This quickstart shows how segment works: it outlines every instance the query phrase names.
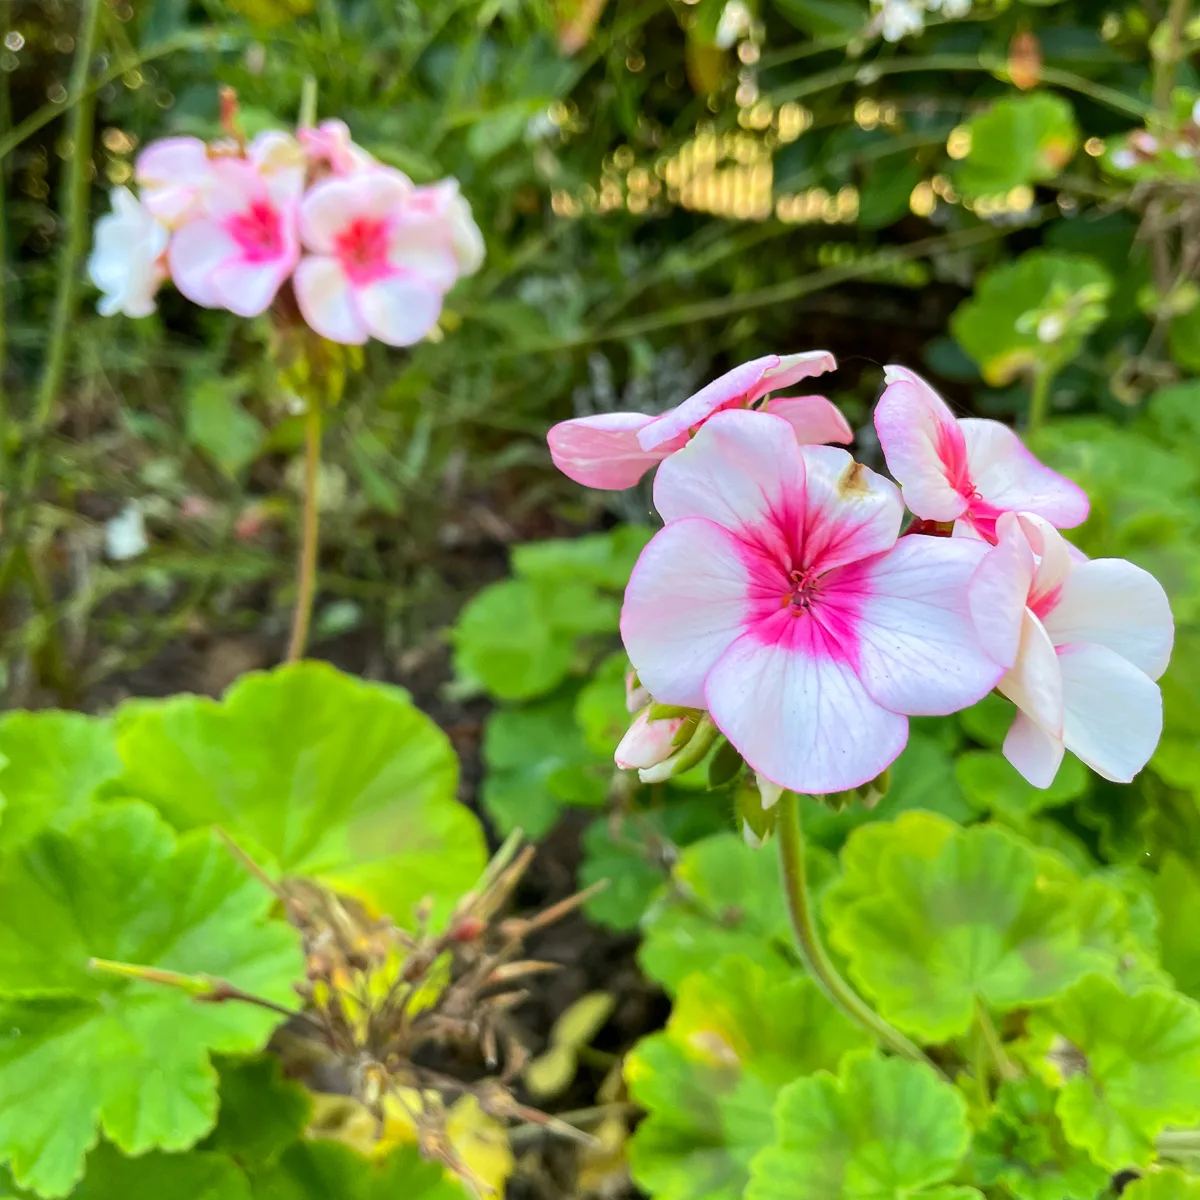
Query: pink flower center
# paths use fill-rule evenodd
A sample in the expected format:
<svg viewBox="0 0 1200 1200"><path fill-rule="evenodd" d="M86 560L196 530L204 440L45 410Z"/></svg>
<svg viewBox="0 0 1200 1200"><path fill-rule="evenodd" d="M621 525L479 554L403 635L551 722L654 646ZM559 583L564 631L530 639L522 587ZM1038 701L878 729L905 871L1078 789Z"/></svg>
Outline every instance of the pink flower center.
<svg viewBox="0 0 1200 1200"><path fill-rule="evenodd" d="M253 263L269 261L279 257L284 252L284 238L281 214L268 200L256 200L249 205L247 209L230 217L227 223L228 232L238 244L246 261Z"/></svg>
<svg viewBox="0 0 1200 1200"><path fill-rule="evenodd" d="M781 607L787 609L793 617L797 617L808 611L819 594L819 578L816 572L810 569L793 569L788 577L792 587L783 597Z"/></svg>
<svg viewBox="0 0 1200 1200"><path fill-rule="evenodd" d="M389 229L387 221L381 218L358 216L348 222L335 237L335 253L346 276L352 283L360 285L374 281L390 273L387 255L389 239Z"/></svg>

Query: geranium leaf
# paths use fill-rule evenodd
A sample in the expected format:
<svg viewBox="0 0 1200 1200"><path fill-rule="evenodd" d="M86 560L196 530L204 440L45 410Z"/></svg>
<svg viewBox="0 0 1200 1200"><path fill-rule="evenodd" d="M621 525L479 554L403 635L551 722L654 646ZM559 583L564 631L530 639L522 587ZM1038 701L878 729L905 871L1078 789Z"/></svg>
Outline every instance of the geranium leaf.
<svg viewBox="0 0 1200 1200"><path fill-rule="evenodd" d="M270 1054L250 1059L223 1059L218 1064L220 1080L218 1122L202 1148L223 1152L245 1166L269 1164L300 1137L313 1112L310 1094L299 1084L284 1079L279 1060Z"/></svg>
<svg viewBox="0 0 1200 1200"><path fill-rule="evenodd" d="M234 1161L224 1154L194 1151L184 1154L149 1153L133 1158L123 1156L109 1143L101 1143L88 1157L86 1175L71 1194L71 1200L252 1200L250 1182ZM0 1196L5 1200L32 1200L37 1193L5 1187L7 1173L0 1168Z"/></svg>
<svg viewBox="0 0 1200 1200"><path fill-rule="evenodd" d="M0 1027L10 1032L0 1043L0 1157L10 1159L17 1182L49 1196L64 1195L79 1176L86 1151L96 1140L100 1129L125 1152L136 1155L152 1148L179 1150L192 1145L212 1127L217 1115L217 1076L210 1053L249 1053L260 1048L280 1018L248 1004L199 1004L180 990L88 970L92 956L188 974L205 973L284 1006L294 1000L290 985L303 974L303 961L294 931L266 918L275 898L241 868L210 833L198 831L179 840L150 807L137 802L106 805L65 833L47 832L0 863Z"/></svg>
<svg viewBox="0 0 1200 1200"><path fill-rule="evenodd" d="M684 849L667 883L647 912L643 924L644 940L638 954L643 971L672 993L686 975L709 968L718 958L739 953L774 971L790 971L794 965L789 948L792 935L782 896L778 858L768 850L752 850L738 835L725 833L703 839ZM832 873L832 860L823 852L810 853L810 870L816 887Z"/></svg>
<svg viewBox="0 0 1200 1200"><path fill-rule="evenodd" d="M48 711L44 712L13 712L0 718L0 850L12 849L47 827L65 828L85 813L98 787L120 774L121 766L110 721L74 713Z"/></svg>
<svg viewBox="0 0 1200 1200"><path fill-rule="evenodd" d="M1000 1012L1054 997L1090 969L1108 970L1114 961L1108 950L1083 943L1078 880L1063 861L991 826L955 831L934 858L922 847L884 852L877 865L877 891L844 907L837 917L835 944L848 953L852 975L877 1002L886 1016L907 1031L933 1042L966 1033L978 999Z"/></svg>
<svg viewBox="0 0 1200 1200"><path fill-rule="evenodd" d="M979 1182L986 1186L1002 1184L1019 1200L1091 1200L1105 1190L1111 1173L1093 1161L1086 1152L1066 1142L1054 1109L1055 1093L1039 1078L1025 1078L1001 1084L986 1122L975 1137L971 1158Z"/></svg>
<svg viewBox="0 0 1200 1200"><path fill-rule="evenodd" d="M980 750L967 752L958 757L955 767L956 778L969 803L981 812L997 812L1016 820L1052 807L1060 806L1077 798L1088 789L1089 775L1081 762L1073 756L1066 758L1050 787L1041 789L1029 785L1000 753Z"/></svg>
<svg viewBox="0 0 1200 1200"><path fill-rule="evenodd" d="M448 739L400 688L359 681L319 662L305 662L242 678L220 701L182 696L153 707L139 706L119 724L119 750L125 765L123 783L130 793L152 802L179 831L218 825L267 870L314 878L387 912L402 925L410 921L414 905L426 895L435 900L435 914L446 914L454 899L475 881L486 859L479 821L455 799L458 766Z"/></svg>
<svg viewBox="0 0 1200 1200"><path fill-rule="evenodd" d="M940 1187L954 1174L970 1143L965 1102L960 1093L923 1064L873 1055L848 1057L838 1077L823 1072L793 1081L781 1091L775 1113L775 1141L754 1158L746 1200L907 1200L913 1198L979 1197L973 1189Z"/></svg>
<svg viewBox="0 0 1200 1200"><path fill-rule="evenodd" d="M1186 1175L1180 1170L1174 1168L1158 1169L1131 1182L1122 1193L1123 1200L1200 1200L1200 1178Z"/></svg>
<svg viewBox="0 0 1200 1200"><path fill-rule="evenodd" d="M1154 880L1153 892L1160 919L1158 928L1161 945L1161 964L1172 976L1178 990L1195 998L1200 998L1200 936L1193 922L1195 914L1200 912L1200 878L1190 864L1177 854L1167 853Z"/></svg>
<svg viewBox="0 0 1200 1200"><path fill-rule="evenodd" d="M972 148L957 172L957 180L962 190L970 196L1007 192L1016 186L1052 179L1070 160L1078 146L1079 132L1071 106L1065 99L1052 93L1035 92L1027 95L1014 95L1003 98L969 122Z"/></svg>
<svg viewBox="0 0 1200 1200"><path fill-rule="evenodd" d="M845 1053L865 1047L867 1036L831 1006L807 977L795 973L784 979L738 955L684 979L665 1032L642 1040L626 1060L625 1073L633 1098L650 1113L630 1143L630 1164L635 1181L659 1200L734 1200L743 1194L750 1157L771 1138L771 1110L780 1086L797 1076L821 1068L836 1068Z"/></svg>
<svg viewBox="0 0 1200 1200"><path fill-rule="evenodd" d="M1053 1081L1063 1083L1056 1110L1067 1138L1112 1171L1148 1164L1154 1156L1153 1138L1169 1125L1190 1125L1200 1120L1200 1004L1164 988L1148 988L1131 995L1106 978L1089 975L1046 1009L1031 1016L1027 1056Z"/></svg>
<svg viewBox="0 0 1200 1200"><path fill-rule="evenodd" d="M424 1161L415 1146L400 1146L383 1159L368 1159L342 1143L326 1140L303 1140L292 1145L274 1166L253 1176L253 1200L420 1200L469 1200L467 1189L437 1164Z"/></svg>

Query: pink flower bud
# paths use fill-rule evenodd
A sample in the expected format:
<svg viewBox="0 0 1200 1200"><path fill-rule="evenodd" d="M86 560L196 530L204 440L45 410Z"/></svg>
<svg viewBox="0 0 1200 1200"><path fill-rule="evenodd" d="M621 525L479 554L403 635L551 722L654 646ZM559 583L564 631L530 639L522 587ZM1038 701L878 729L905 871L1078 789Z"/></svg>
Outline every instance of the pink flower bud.
<svg viewBox="0 0 1200 1200"><path fill-rule="evenodd" d="M649 716L648 705L636 717L619 744L614 755L617 766L623 769L640 769L654 767L671 756L677 747L674 740L691 718L684 716L653 720Z"/></svg>
<svg viewBox="0 0 1200 1200"><path fill-rule="evenodd" d="M625 674L625 692L627 713L636 714L650 703L652 698L648 690L640 684L636 670L631 667Z"/></svg>

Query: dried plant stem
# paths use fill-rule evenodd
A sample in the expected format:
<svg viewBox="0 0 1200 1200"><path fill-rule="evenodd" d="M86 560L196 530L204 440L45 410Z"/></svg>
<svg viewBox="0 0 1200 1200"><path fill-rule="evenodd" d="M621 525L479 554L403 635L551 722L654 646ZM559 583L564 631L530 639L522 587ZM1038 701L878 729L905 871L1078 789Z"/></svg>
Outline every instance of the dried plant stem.
<svg viewBox="0 0 1200 1200"><path fill-rule="evenodd" d="M319 541L319 476L321 445L321 412L319 404L314 400L310 400L305 422L305 460L302 533L298 569L297 593L286 660L290 662L299 660L305 653L315 590Z"/></svg>
<svg viewBox="0 0 1200 1200"><path fill-rule="evenodd" d="M920 1048L876 1013L841 977L821 942L806 877L805 848L797 795L785 791L778 802L780 808L776 833L780 849L785 894L801 960L816 984L831 1002L851 1020L869 1032L884 1045L899 1055L937 1069Z"/></svg>

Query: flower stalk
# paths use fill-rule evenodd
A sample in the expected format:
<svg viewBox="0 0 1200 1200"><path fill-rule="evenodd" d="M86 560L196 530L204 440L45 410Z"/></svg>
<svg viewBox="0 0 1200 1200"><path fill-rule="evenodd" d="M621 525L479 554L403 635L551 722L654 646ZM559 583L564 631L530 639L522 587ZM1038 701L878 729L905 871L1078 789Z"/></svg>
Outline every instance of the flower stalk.
<svg viewBox="0 0 1200 1200"><path fill-rule="evenodd" d="M321 403L314 395L309 399L305 422L305 453L303 514L297 578L297 591L286 661L296 661L302 657L306 649L316 582L319 541L319 479L322 429Z"/></svg>
<svg viewBox="0 0 1200 1200"><path fill-rule="evenodd" d="M851 1020L862 1027L895 1053L905 1058L937 1068L918 1046L876 1013L839 974L821 941L806 874L804 838L797 794L786 790L779 800L776 833L780 849L785 894L800 956L804 966L826 997Z"/></svg>

